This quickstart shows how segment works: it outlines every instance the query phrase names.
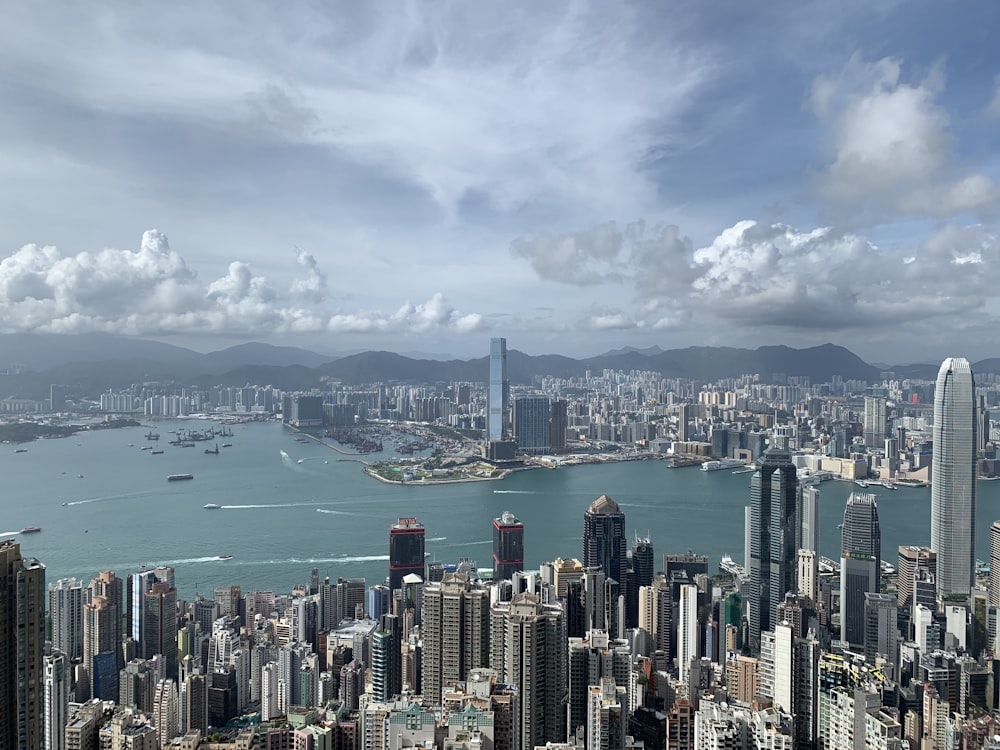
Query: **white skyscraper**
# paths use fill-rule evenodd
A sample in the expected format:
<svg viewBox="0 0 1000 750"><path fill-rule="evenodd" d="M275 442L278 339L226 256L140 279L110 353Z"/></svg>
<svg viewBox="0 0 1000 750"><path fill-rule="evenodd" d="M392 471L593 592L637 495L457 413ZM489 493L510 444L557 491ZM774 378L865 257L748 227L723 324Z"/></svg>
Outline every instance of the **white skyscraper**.
<svg viewBox="0 0 1000 750"><path fill-rule="evenodd" d="M44 656L43 697L44 747L48 750L62 750L65 746L65 727L68 717L69 687L69 664L65 656L57 650Z"/></svg>
<svg viewBox="0 0 1000 750"><path fill-rule="evenodd" d="M934 403L933 449L931 480L931 547L937 554L936 588L938 596L959 595L968 596L974 579L975 563L974 535L976 508L977 421L974 378L968 361L963 358L947 358L941 365L936 384Z"/></svg>
<svg viewBox="0 0 1000 750"><path fill-rule="evenodd" d="M679 677L682 682L686 682L690 671L691 660L699 656L698 650L699 638L698 609L698 587L692 584L682 584L680 590L678 624L678 637L677 652Z"/></svg>
<svg viewBox="0 0 1000 750"><path fill-rule="evenodd" d="M179 734L180 726L180 716L179 695L176 682L172 679L163 679L158 682L155 691L153 708L154 720L161 748L169 747L171 741Z"/></svg>
<svg viewBox="0 0 1000 750"><path fill-rule="evenodd" d="M509 382L507 374L507 351L505 338L492 338L490 344L488 399L486 419L487 425L487 440L502 440L505 436L509 405Z"/></svg>
<svg viewBox="0 0 1000 750"><path fill-rule="evenodd" d="M49 611L52 621L52 645L63 653L67 658L67 663L83 658L83 626L82 622L83 588L81 581L74 578L63 578L49 585Z"/></svg>

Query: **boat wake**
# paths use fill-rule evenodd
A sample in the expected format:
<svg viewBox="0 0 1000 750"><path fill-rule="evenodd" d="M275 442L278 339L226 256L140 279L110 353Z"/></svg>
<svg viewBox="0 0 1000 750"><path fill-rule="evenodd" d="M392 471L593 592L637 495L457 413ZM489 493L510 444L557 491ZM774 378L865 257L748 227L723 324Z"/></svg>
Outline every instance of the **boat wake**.
<svg viewBox="0 0 1000 750"><path fill-rule="evenodd" d="M493 494L542 494L536 491L521 490L493 490Z"/></svg>
<svg viewBox="0 0 1000 750"><path fill-rule="evenodd" d="M143 492L119 494L66 502L64 505L68 507L73 506L96 503L144 497L156 494L158 493L154 491L147 491Z"/></svg>
<svg viewBox="0 0 1000 750"><path fill-rule="evenodd" d="M210 556L172 560L157 563L158 566L172 566L176 565L215 562L222 561L226 558L217 555L215 556Z"/></svg>
<svg viewBox="0 0 1000 750"><path fill-rule="evenodd" d="M481 545L492 544L493 540L491 538L486 540L473 541L459 542L455 542L447 544L441 546L445 547L454 548L470 546L477 546Z"/></svg>
<svg viewBox="0 0 1000 750"><path fill-rule="evenodd" d="M426 539L426 541L431 542L438 542L447 540L447 536L443 536L439 537L435 537Z"/></svg>
<svg viewBox="0 0 1000 750"><path fill-rule="evenodd" d="M274 565L297 564L308 564L312 565L334 563L334 564L347 563L357 563L381 561L389 561L389 555L357 555L355 556L323 557L317 558L295 558L249 561L240 564L247 565Z"/></svg>
<svg viewBox="0 0 1000 750"><path fill-rule="evenodd" d="M0 533L0 538L4 538L18 535L21 532L17 531L11 531L7 532L4 532Z"/></svg>
<svg viewBox="0 0 1000 750"><path fill-rule="evenodd" d="M363 517L367 517L366 514L356 513L345 511L336 510L323 508L316 508L317 512L327 514L350 516Z"/></svg>
<svg viewBox="0 0 1000 750"><path fill-rule="evenodd" d="M308 502L288 503L260 504L244 504L220 505L221 509L270 509L281 508L304 507L313 507L319 505L330 505L336 503L317 501L312 501ZM338 511L326 511L333 513Z"/></svg>

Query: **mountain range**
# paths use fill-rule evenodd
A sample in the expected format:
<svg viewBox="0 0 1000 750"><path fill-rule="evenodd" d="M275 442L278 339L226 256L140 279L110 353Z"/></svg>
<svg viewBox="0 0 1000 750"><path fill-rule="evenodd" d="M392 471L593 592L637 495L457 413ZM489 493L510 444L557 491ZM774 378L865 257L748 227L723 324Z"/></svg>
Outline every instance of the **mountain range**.
<svg viewBox="0 0 1000 750"><path fill-rule="evenodd" d="M488 356L470 360L420 358L382 351L367 351L338 357L295 347L248 343L204 354L185 348L158 342L103 334L58 336L0 335L0 370L20 373L0 376L0 396L45 397L50 383L66 384L82 395L93 395L109 388L121 388L136 382L167 381L192 386L270 384L288 390L312 388L332 379L352 384L383 382L433 383L455 381L486 381L488 370ZM657 371L665 377L708 380L758 373L766 383L779 380L779 375L809 377L812 382L824 382L837 375L845 379L875 381L886 368L869 364L847 349L830 343L803 349L772 345L753 349L722 347L692 347L668 350L655 346L644 349L625 347L582 360L556 355L531 356L515 350L508 350L508 375L512 384L527 384L544 375L568 379L609 369ZM934 379L939 365L911 364L888 367L900 378ZM1000 358L973 363L974 373L1000 372Z"/></svg>

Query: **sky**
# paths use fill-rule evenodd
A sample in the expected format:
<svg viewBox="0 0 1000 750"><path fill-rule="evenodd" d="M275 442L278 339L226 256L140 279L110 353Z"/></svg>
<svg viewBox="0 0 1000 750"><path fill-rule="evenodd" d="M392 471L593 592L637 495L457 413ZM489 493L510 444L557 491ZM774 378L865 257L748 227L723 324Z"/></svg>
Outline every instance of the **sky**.
<svg viewBox="0 0 1000 750"><path fill-rule="evenodd" d="M891 363L1000 356L1000 63L994 32L1000 25L1000 5L992 2L711 2L448 2L424 1L68 4L43 1L8 5L0 32L0 331L60 335L97 331L162 340L206 351L254 339L331 353L375 349L485 356L490 336L531 354L591 355L617 348L842 344L871 361Z"/></svg>

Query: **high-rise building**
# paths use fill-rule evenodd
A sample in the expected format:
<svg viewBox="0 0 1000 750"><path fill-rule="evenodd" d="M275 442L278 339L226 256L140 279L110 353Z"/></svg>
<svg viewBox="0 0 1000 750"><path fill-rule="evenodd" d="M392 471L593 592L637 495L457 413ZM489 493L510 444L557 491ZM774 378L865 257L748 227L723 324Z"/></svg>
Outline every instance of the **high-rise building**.
<svg viewBox="0 0 1000 750"><path fill-rule="evenodd" d="M677 629L677 659L679 679L683 682L687 682L690 668L691 660L700 656L699 651L700 630L698 615L698 587L692 584L682 584L680 588Z"/></svg>
<svg viewBox="0 0 1000 750"><path fill-rule="evenodd" d="M44 747L43 715L44 711L43 681L46 604L45 567L35 558L22 558L19 544L9 540L0 542L0 747L24 750L39 750Z"/></svg>
<svg viewBox="0 0 1000 750"><path fill-rule="evenodd" d="M771 447L758 459L751 483L750 584L746 593L749 603L749 635L751 648L759 651L761 631L773 629L776 609L787 591L795 591L797 567L797 542L800 532L797 516L799 489L796 468L787 449Z"/></svg>
<svg viewBox="0 0 1000 750"><path fill-rule="evenodd" d="M881 656L891 664L898 665L898 606L895 597L889 594L871 592L865 594L864 615L864 639L863 643L865 658L868 663L874 664L876 656Z"/></svg>
<svg viewBox="0 0 1000 750"><path fill-rule="evenodd" d="M819 511L820 491L816 486L802 487L802 501L800 511L800 519L801 537L798 545L800 549L810 550L819 555L820 523Z"/></svg>
<svg viewBox="0 0 1000 750"><path fill-rule="evenodd" d="M372 634L371 652L372 664L372 692L373 700L381 702L390 702L402 692L402 666L401 661L402 627L399 616L384 613L380 618L378 627ZM316 705L306 701L303 696L302 705Z"/></svg>
<svg viewBox="0 0 1000 750"><path fill-rule="evenodd" d="M840 609L841 639L856 647L863 647L865 640L865 593L879 593L881 549L881 535L875 494L851 493L846 504L842 529L842 545L840 580Z"/></svg>
<svg viewBox="0 0 1000 750"><path fill-rule="evenodd" d="M527 396L514 399L513 414L514 437L517 443L518 450L523 453L537 455L550 452L551 448L550 415L550 400L544 396Z"/></svg>
<svg viewBox="0 0 1000 750"><path fill-rule="evenodd" d="M1000 607L1000 519L992 523L990 531L990 559L989 598L988 602L990 606L996 607Z"/></svg>
<svg viewBox="0 0 1000 750"><path fill-rule="evenodd" d="M864 403L863 433L866 444L870 450L882 448L886 433L886 401L883 397L865 396Z"/></svg>
<svg viewBox="0 0 1000 750"><path fill-rule="evenodd" d="M688 441L690 433L689 423L692 418L692 405L685 403L678 404L678 418L677 437L678 441L684 442Z"/></svg>
<svg viewBox="0 0 1000 750"><path fill-rule="evenodd" d="M611 639L606 631L591 631L583 638L570 638L568 655L569 683L569 728L571 735L580 727L587 725L588 688L606 678L610 679L619 687L623 688L627 697L630 686L631 664L631 655L628 641Z"/></svg>
<svg viewBox="0 0 1000 750"><path fill-rule="evenodd" d="M492 338L490 344L489 374L487 415L487 432L486 437L488 441L500 441L506 437L506 426L509 403L509 382L507 372L507 351L505 338Z"/></svg>
<svg viewBox="0 0 1000 750"><path fill-rule="evenodd" d="M63 578L54 583L49 584L49 615L51 619L51 639L53 647L59 650L66 658L68 664L82 659L83 653L82 615L83 595L82 583L76 578Z"/></svg>
<svg viewBox="0 0 1000 750"><path fill-rule="evenodd" d="M898 549L897 580L897 602L899 607L908 610L912 608L914 601L914 580L932 580L936 575L936 554L931 548L902 545Z"/></svg>
<svg viewBox="0 0 1000 750"><path fill-rule="evenodd" d="M931 479L931 547L937 555L936 591L940 598L955 595L968 597L975 577L975 551L974 536L976 509L977 422L974 378L968 361L963 358L948 358L941 364L936 384L934 401L933 449Z"/></svg>
<svg viewBox="0 0 1000 750"><path fill-rule="evenodd" d="M423 602L421 672L423 694L436 703L441 700L442 691L449 683L466 680L469 671L489 664L490 632L490 598L488 589L473 585L468 573L444 573L442 581L425 584L423 595Z"/></svg>
<svg viewBox="0 0 1000 750"><path fill-rule="evenodd" d="M165 661L166 677L176 676L178 672L177 647L177 622L176 607L177 591L173 584L173 568L168 568L169 574L158 574L157 579L144 594L143 631L142 645L144 658L150 659L161 654ZM157 571L165 570L158 567Z"/></svg>
<svg viewBox="0 0 1000 750"><path fill-rule="evenodd" d="M565 450L567 442L568 418L566 400L555 400L551 402L550 419L550 436L552 451L557 452Z"/></svg>
<svg viewBox="0 0 1000 750"><path fill-rule="evenodd" d="M585 513L584 520L583 551L583 564L584 568L599 567L603 570L606 577L620 584L624 584L627 561L627 540L625 534L625 516L616 502L606 495L602 495L591 504Z"/></svg>
<svg viewBox="0 0 1000 750"><path fill-rule="evenodd" d="M403 578L407 575L413 573L419 575L422 579L426 577L424 565L425 541L425 527L414 518L401 518L390 527L389 552L389 585L391 590L401 589Z"/></svg>
<svg viewBox="0 0 1000 750"><path fill-rule="evenodd" d="M599 684L588 686L586 750L624 750L628 731L629 708L627 702L627 691L610 678L601 678Z"/></svg>
<svg viewBox="0 0 1000 750"><path fill-rule="evenodd" d="M493 576L495 581L509 580L514 573L524 571L524 526L512 513L504 511L500 517L493 520Z"/></svg>
<svg viewBox="0 0 1000 750"><path fill-rule="evenodd" d="M180 726L180 714L179 695L175 679L163 679L158 682L155 688L153 707L154 722L157 729L160 747L165 748L169 747L172 740L179 734Z"/></svg>
<svg viewBox="0 0 1000 750"><path fill-rule="evenodd" d="M65 728L68 717L69 691L70 687L69 663L64 654L57 650L52 650L44 656L44 712L44 750L63 750L65 746Z"/></svg>
<svg viewBox="0 0 1000 750"><path fill-rule="evenodd" d="M518 744L515 750L530 750L547 742L565 741L567 669L566 665L568 646L562 607L557 604L543 604L537 595L525 592L514 596L511 601L498 603L491 611L490 644L490 665L498 674L499 681L517 689L519 697L516 717Z"/></svg>

